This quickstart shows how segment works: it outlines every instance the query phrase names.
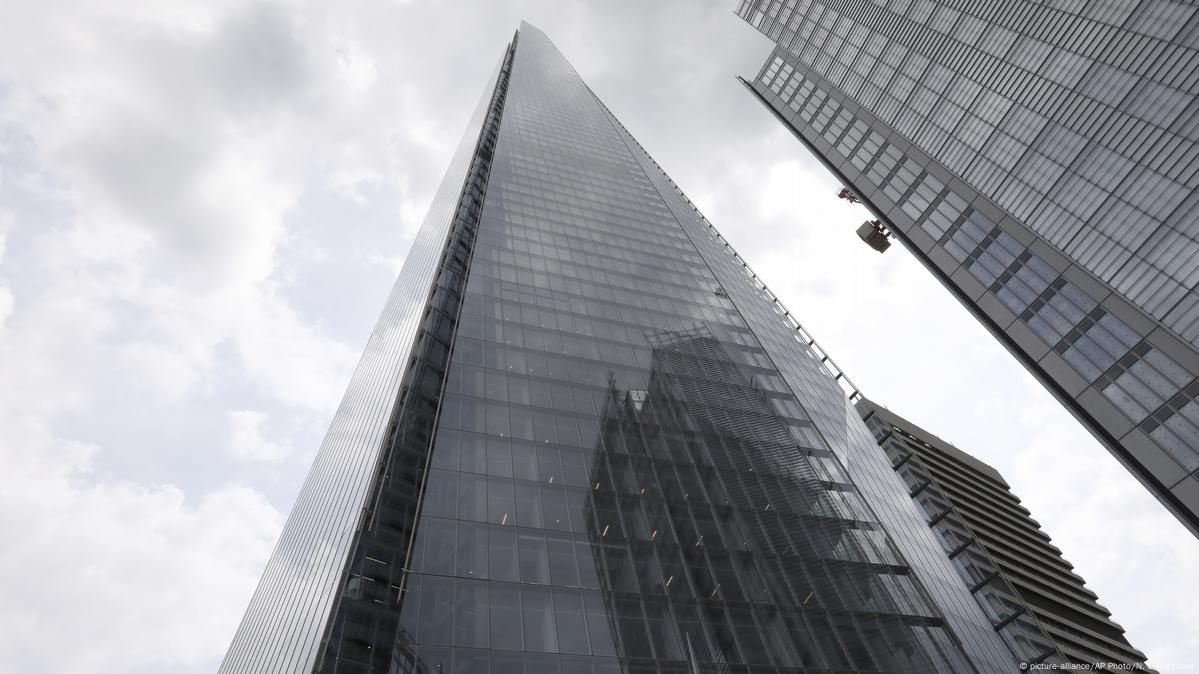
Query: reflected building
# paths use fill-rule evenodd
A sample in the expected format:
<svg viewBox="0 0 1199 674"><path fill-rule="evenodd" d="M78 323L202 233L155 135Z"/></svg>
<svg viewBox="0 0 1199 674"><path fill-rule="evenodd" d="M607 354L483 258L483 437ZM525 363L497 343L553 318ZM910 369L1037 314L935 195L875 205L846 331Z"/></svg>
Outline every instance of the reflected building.
<svg viewBox="0 0 1199 674"><path fill-rule="evenodd" d="M1096 436L1191 532L1199 536L1199 192L1199 99L1199 15L1194 4L1163 0L1098 0L1090 2L948 0L742 0L737 14L777 45L747 88L849 188L842 195L865 204L876 216L858 234L881 251L896 237Z"/></svg>
<svg viewBox="0 0 1199 674"><path fill-rule="evenodd" d="M925 521L935 531L939 543L1018 660L1034 664L1052 656L1077 665L1102 665L1106 668L1148 671L1145 655L1128 642L1121 627L1084 582L995 469L874 402L861 397L855 405L889 459Z"/></svg>
<svg viewBox="0 0 1199 674"><path fill-rule="evenodd" d="M646 338L652 353L647 390L624 391L611 386L590 478L593 483L586 510L593 523L601 590L612 600L624 653L650 658L651 641L659 658L710 663L751 663L820 670L958 671L970 668L940 628L943 622L833 456L786 392L771 389L738 354L732 331L716 338L717 324L650 333ZM648 629L642 625L638 603L644 603Z"/></svg>
<svg viewBox="0 0 1199 674"><path fill-rule="evenodd" d="M932 536L841 386L845 379L784 308L591 91L543 33L524 23L502 57L415 242L220 671L306 674L720 672L1011 672L1016 663Z"/></svg>

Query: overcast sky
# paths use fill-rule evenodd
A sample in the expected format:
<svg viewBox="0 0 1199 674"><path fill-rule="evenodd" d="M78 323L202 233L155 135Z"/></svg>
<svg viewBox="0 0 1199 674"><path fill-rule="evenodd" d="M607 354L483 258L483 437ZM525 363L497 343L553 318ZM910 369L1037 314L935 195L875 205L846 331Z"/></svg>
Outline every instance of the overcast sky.
<svg viewBox="0 0 1199 674"><path fill-rule="evenodd" d="M0 5L0 674L214 672L240 619L317 446L486 78L522 17L544 29L598 94L869 396L997 467L1153 664L1199 663L1199 545L900 246L881 256L856 239L853 230L868 214L834 197L838 185L733 78L756 73L771 45L733 15L735 0L568 2L277 2L106 3L64 0Z"/></svg>

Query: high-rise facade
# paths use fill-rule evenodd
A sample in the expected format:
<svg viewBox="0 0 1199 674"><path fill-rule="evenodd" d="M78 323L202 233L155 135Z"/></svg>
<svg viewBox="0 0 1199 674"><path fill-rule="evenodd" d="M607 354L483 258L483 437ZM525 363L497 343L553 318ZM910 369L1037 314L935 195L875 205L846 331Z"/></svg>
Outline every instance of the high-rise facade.
<svg viewBox="0 0 1199 674"><path fill-rule="evenodd" d="M289 673L508 672L1010 672L1015 662L940 549L838 382L843 379L788 313L595 96L543 33L523 24L495 71L400 275L220 671Z"/></svg>
<svg viewBox="0 0 1199 674"><path fill-rule="evenodd" d="M1076 573L995 469L891 411L863 397L855 405L902 480L926 523L935 531L942 548L989 616L1017 659L1032 664L1054 655L1074 664L1145 668L1145 655L1127 642L1124 632Z"/></svg>
<svg viewBox="0 0 1199 674"><path fill-rule="evenodd" d="M880 220L878 231L893 234L1192 532L1199 536L1199 291L1199 146L1195 141L1199 123L1199 17L1193 4L1164 0L1109 0L1060 2L961 0L744 0L737 13L778 45L756 77L744 83Z"/></svg>

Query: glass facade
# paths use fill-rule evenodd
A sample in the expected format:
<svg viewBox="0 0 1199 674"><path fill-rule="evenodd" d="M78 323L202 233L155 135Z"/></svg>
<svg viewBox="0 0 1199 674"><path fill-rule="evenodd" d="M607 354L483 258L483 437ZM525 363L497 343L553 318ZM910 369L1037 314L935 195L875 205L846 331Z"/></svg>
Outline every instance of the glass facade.
<svg viewBox="0 0 1199 674"><path fill-rule="evenodd" d="M332 585L292 585L299 597L259 590L221 672L563 672L1009 672L1014 663L923 525L863 496L877 489L897 491L898 481L820 354L777 301L600 102L543 33L524 23L497 74L468 136L475 155L452 177L459 204L426 222L443 249L413 248L440 261L427 277L412 279L413 344L392 372L388 414L377 418L370 487L342 497L358 515L343 524L355 532L350 547L312 551L337 564ZM319 624L277 648L272 625ZM309 508L298 506L286 528L305 531ZM289 564L277 551L269 569Z"/></svg>
<svg viewBox="0 0 1199 674"><path fill-rule="evenodd" d="M1044 382L1182 522L1199 535L1199 292L1199 206L1194 189L1199 177L1194 127L1199 118L1194 7L1167 1L1068 3L894 0L827 2L809 0L746 0L738 14L779 45L749 87Z"/></svg>
<svg viewBox="0 0 1199 674"><path fill-rule="evenodd" d="M414 351L430 288L441 271L446 244L461 205L466 178L477 159L476 147L501 69L498 65L459 145L395 283L274 550L219 671L299 673L312 670L332 608L341 589L347 557L362 523L365 502L372 491L383 450L389 437L400 384Z"/></svg>

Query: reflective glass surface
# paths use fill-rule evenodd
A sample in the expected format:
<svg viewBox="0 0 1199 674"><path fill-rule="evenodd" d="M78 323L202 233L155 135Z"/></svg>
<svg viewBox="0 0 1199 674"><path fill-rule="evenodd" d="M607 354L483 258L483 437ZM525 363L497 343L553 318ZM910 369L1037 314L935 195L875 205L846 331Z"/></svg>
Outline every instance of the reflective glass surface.
<svg viewBox="0 0 1199 674"><path fill-rule="evenodd" d="M333 605L338 596L347 558L361 521L363 505L372 486L406 366L453 221L499 71L498 63L414 242L327 433L219 671L223 674L247 672L307 673L312 670Z"/></svg>
<svg viewBox="0 0 1199 674"><path fill-rule="evenodd" d="M833 4L812 0L746 0L738 13L779 45L749 87L941 278L1183 523L1199 536L1199 313L1193 265L1198 210L1194 198L1199 152L1190 129L1199 109L1194 96L1199 53L1191 42L1199 17L1179 4L1154 0L1126 3L1079 3L1068 7L1028 2L989 3L966 0L853 0ZM1143 104L1147 95L1167 108ZM1192 28L1177 31L1176 18Z"/></svg>
<svg viewBox="0 0 1199 674"><path fill-rule="evenodd" d="M991 624L940 550L928 526L920 519L900 481L852 405L841 391L842 373L832 374L826 359L789 312L761 282L747 265L626 131L625 138L643 168L726 291L776 367L784 385L794 394L812 421L812 430L829 446L876 517L886 526L899 550L961 642L973 666L983 672L1005 672L1011 669L1011 659Z"/></svg>
<svg viewBox="0 0 1199 674"><path fill-rule="evenodd" d="M371 342L393 344L385 359L365 356L221 672L541 672L1003 672L1009 667L990 625L907 500L907 494L825 363L782 306L595 96L546 37L528 24L521 27L511 61L493 79Z"/></svg>
<svg viewBox="0 0 1199 674"><path fill-rule="evenodd" d="M420 502L419 524L409 552L368 531L352 557L338 624L319 672L582 672L797 671L958 672L974 671L925 588L866 504L846 467L851 433L859 445L872 441L838 387L767 295L597 99L544 35L523 24L517 47Z"/></svg>
<svg viewBox="0 0 1199 674"><path fill-rule="evenodd" d="M1199 115L1195 7L1170 0L1080 3L986 2L979 0L860 0L838 3L803 0L760 0L742 3L740 14L835 86L966 181L1028 224L1032 229L1191 342L1199 342L1199 204L1193 192L1199 178L1194 128Z"/></svg>

